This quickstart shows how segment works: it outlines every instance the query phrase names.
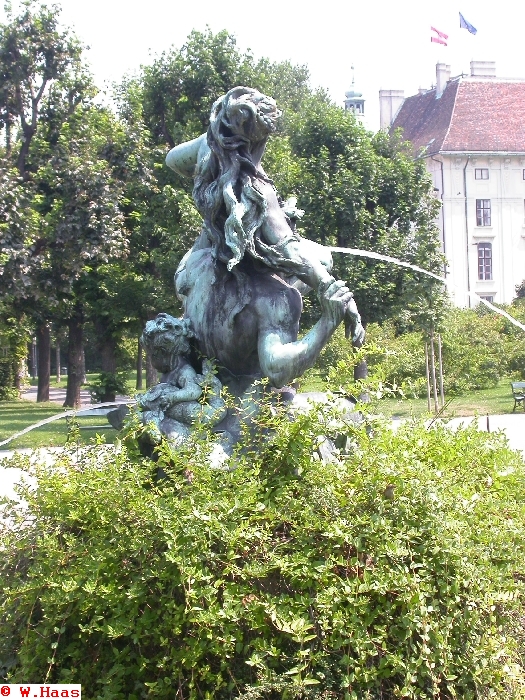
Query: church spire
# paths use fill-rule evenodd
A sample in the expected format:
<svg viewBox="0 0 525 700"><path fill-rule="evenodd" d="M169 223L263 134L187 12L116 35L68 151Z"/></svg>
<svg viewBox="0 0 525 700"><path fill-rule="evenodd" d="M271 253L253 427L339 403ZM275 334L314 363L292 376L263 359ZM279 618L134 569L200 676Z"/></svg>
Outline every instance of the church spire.
<svg viewBox="0 0 525 700"><path fill-rule="evenodd" d="M352 111L359 120L362 120L364 113L364 99L361 92L357 91L355 87L355 72L354 65L351 65L352 82L349 90L345 94L346 100L345 98L344 106L346 111Z"/></svg>

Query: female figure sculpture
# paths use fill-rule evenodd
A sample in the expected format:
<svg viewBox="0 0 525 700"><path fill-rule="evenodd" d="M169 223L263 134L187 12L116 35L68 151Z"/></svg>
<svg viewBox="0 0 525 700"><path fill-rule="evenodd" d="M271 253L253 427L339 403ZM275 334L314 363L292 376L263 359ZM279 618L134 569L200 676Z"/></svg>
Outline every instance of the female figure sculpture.
<svg viewBox="0 0 525 700"><path fill-rule="evenodd" d="M194 245L181 262L175 276L177 293L184 302L185 316L191 320L199 351L217 361L221 379L237 396L256 379L267 376L273 386L282 387L314 364L319 353L343 318L356 345L362 342L364 333L353 297L345 284L331 275L332 260L329 250L298 235L283 208L272 182L262 168L261 161L268 137L274 132L280 113L272 99L251 88L235 87L213 104L208 132L194 140L175 147L168 153L166 164L178 173L195 179L193 194L196 205L204 220L203 230ZM299 290L316 289L322 308L321 320L301 340L297 339L302 303Z"/></svg>

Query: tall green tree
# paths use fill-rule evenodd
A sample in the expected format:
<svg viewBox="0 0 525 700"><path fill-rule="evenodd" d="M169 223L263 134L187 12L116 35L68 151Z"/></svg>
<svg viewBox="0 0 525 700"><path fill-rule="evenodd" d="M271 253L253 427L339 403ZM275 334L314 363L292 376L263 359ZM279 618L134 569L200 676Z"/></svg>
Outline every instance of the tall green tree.
<svg viewBox="0 0 525 700"><path fill-rule="evenodd" d="M63 126L56 144L51 145L49 162L38 170L42 193L38 204L45 224L46 236L43 244L46 258L44 283L52 285L57 311L69 328L68 381L65 406L77 405L83 374L82 362L83 334L90 277L97 274L97 267L127 256L127 245L121 209L123 182L114 166L111 147L114 132L118 125L113 115L104 109L93 106L76 111Z"/></svg>
<svg viewBox="0 0 525 700"><path fill-rule="evenodd" d="M325 245L353 248L385 254L438 273L443 271L444 260L441 252L435 220L439 205L433 196L430 180L421 161L414 161L398 136L390 137L383 132L373 135L365 130L351 114L314 97L290 123L290 140L293 153L298 160L296 187L305 214L302 225L307 236ZM407 311L413 315L417 312L421 323L423 308L439 305L435 297L440 285L432 279L396 265L348 255L334 254L337 275L348 281L355 294L364 322L379 322Z"/></svg>
<svg viewBox="0 0 525 700"><path fill-rule="evenodd" d="M203 133L208 127L211 107L217 98L236 85L249 85L271 95L283 106L294 112L311 92L308 85L309 73L305 66L294 66L289 61L273 63L265 59L256 61L250 52L241 52L237 46L235 38L226 31L214 33L208 28L205 32L193 31L180 49L172 49L164 53L149 66L144 67L141 78L143 114L146 125L156 143L170 146Z"/></svg>
<svg viewBox="0 0 525 700"><path fill-rule="evenodd" d="M26 201L25 207L31 211L32 225L10 252L15 253L8 266L10 280L4 273L0 281L5 291L11 291L15 312L32 318L38 340L39 368L38 400L49 400L50 321L53 314L46 292L39 288L40 260L45 235L36 234L35 220L39 216L38 207L27 204L40 196L41 185L37 176L42 160L43 131L47 132L49 145L58 139L61 124L69 118L79 106L94 95L94 88L81 60L82 47L73 34L59 27L59 6L48 7L31 0L27 0L17 16L7 7L7 22L0 27L0 125L3 129L5 141L3 170L17 168L19 179L12 182ZM3 235L8 235L7 228L13 228L12 235L17 236L16 227L11 227L12 220L4 218ZM16 287L21 278L24 284Z"/></svg>
<svg viewBox="0 0 525 700"><path fill-rule="evenodd" d="M123 187L121 203L127 246L127 256L100 267L90 275L88 295L90 320L99 330L97 334L100 346L101 367L105 375L114 374L119 364L119 346L122 335L140 337L145 323L162 309L178 315L182 309L174 293L173 274L181 257L192 244L200 229L200 221L188 193L169 184L164 177L164 161L166 149L157 145L143 124L141 103L134 94L136 87L129 85L125 104L121 103L120 119L113 130L108 152L112 166Z"/></svg>
<svg viewBox="0 0 525 700"><path fill-rule="evenodd" d="M16 227L5 216L2 240L11 240L10 248L5 254L0 283L12 296L18 309L31 309L32 316L49 330L50 319L68 325L69 333L67 405L78 405L82 373L82 331L85 315L87 280L97 267L126 255L127 247L120 205L123 187L109 160L108 142L114 130L115 119L107 110L91 106L77 109L60 128L59 134L55 141L48 138L45 129L33 140L32 157L41 164L22 191L30 194L27 218L35 224L31 227L27 225Z"/></svg>
<svg viewBox="0 0 525 700"><path fill-rule="evenodd" d="M37 133L42 106L50 92L57 89L67 95L66 103L70 112L74 110L90 82L81 62L82 47L77 39L69 32L60 28L58 23L59 9L57 5L48 7L31 0L27 0L20 15L14 15L8 5L7 10L8 22L0 26L0 126L4 128L7 154L11 153L13 148L16 152L16 162L19 173L25 180L29 175L28 159L33 139Z"/></svg>

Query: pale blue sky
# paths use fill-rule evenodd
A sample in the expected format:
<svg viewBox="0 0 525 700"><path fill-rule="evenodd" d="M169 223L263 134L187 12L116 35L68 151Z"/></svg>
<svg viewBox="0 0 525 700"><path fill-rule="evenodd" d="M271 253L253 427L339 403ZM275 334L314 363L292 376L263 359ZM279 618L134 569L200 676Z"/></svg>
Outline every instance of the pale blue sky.
<svg viewBox="0 0 525 700"><path fill-rule="evenodd" d="M435 78L435 63L439 60L451 65L452 75L468 72L470 60L495 60L499 77L525 77L525 50L524 45L525 3L507 0L481 3L477 0L443 0L439 3L427 3L420 0L338 2L327 0L313 4L306 2L269 0L254 2L184 1L150 0L143 2L130 0L62 0L62 22L73 27L82 41L91 47L87 55L100 87L106 81L119 80L125 72L133 72L153 54L166 50L172 45L179 47L193 28L201 30L208 25L215 31L226 29L235 35L241 48L251 48L256 57L266 56L273 60L289 59L294 63L308 65L313 85L326 87L334 100L341 104L351 81L350 65L355 65L356 85L364 94L368 126L375 130L379 125L378 92L380 88L404 89L406 95L414 94L419 87L430 87ZM450 35L448 48L430 43L431 25ZM459 27L459 11L479 30L475 37ZM0 11L2 22L6 16Z"/></svg>

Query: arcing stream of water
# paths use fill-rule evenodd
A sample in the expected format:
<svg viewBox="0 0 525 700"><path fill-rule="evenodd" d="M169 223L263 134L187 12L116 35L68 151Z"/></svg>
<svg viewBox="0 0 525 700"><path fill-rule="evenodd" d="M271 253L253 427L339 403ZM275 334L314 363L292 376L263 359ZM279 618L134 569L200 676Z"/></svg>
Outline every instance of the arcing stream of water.
<svg viewBox="0 0 525 700"><path fill-rule="evenodd" d="M393 257L369 251L358 249L339 247L330 247L331 252L343 253L361 257L364 257L389 262L402 267L408 268L431 277L443 283L448 287L458 287L449 280L434 273L412 264L405 262ZM467 294L472 298L483 304L496 313L504 317L521 330L525 331L525 325L520 322L502 309L495 306L487 300L482 298L474 292L468 291Z"/></svg>

